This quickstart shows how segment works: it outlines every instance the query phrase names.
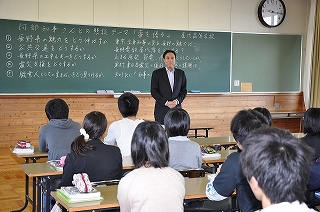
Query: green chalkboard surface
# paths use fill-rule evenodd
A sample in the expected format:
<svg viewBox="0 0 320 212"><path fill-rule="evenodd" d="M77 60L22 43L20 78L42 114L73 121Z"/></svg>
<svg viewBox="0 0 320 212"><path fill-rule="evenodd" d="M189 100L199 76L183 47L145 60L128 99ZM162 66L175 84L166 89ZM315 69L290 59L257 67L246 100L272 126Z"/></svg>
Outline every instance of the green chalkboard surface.
<svg viewBox="0 0 320 212"><path fill-rule="evenodd" d="M188 81L187 90L199 90L203 92L230 92L231 32L188 31L129 28L62 24L0 19L0 68L0 93L93 93L101 89L113 90L118 93L127 90L138 90L142 92L150 92L150 83L152 71L163 66L162 53L167 49L174 49L177 54L177 67L185 71Z"/></svg>
<svg viewBox="0 0 320 212"><path fill-rule="evenodd" d="M245 82L252 83L252 91L257 92L296 92L300 91L300 75L301 59L302 39L302 35L267 34L257 34L237 33L233 33L232 58L232 82L236 80L240 82ZM232 92L240 92L240 86L235 86L233 82L232 85Z"/></svg>

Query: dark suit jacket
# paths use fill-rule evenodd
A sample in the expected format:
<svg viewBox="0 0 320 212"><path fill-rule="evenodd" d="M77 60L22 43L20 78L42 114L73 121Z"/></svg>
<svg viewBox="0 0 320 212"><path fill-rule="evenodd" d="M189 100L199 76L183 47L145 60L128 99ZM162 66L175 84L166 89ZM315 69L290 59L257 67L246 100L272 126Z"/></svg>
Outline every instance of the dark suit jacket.
<svg viewBox="0 0 320 212"><path fill-rule="evenodd" d="M320 156L320 135L313 135L307 134L307 135L301 138L301 141L305 143L309 146L314 149L314 153L313 160L315 160L319 158Z"/></svg>
<svg viewBox="0 0 320 212"><path fill-rule="evenodd" d="M66 158L65 164L63 168L63 172L62 179L60 186L72 186L73 174L82 173L87 173L91 182L106 180L119 179L122 177L122 156L118 147L109 145L105 145L103 142L98 139L88 140L88 144L95 146L97 148L94 150L90 150L85 152L86 156L78 156L73 152L68 154Z"/></svg>
<svg viewBox="0 0 320 212"><path fill-rule="evenodd" d="M174 75L174 85L172 93L171 88L167 73L165 68L155 70L152 74L151 85L151 93L152 97L156 100L155 105L154 112L155 120L162 124L163 124L164 117L170 108L164 105L167 101L171 101L177 99L180 103L176 106L181 108L181 104L185 98L187 93L187 88L186 90L187 82L186 77L184 71L175 68Z"/></svg>

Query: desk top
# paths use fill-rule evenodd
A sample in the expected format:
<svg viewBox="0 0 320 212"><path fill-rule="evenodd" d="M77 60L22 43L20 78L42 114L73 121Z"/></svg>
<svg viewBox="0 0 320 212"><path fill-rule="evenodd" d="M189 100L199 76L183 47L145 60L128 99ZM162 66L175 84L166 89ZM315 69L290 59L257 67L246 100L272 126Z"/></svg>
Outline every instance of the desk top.
<svg viewBox="0 0 320 212"><path fill-rule="evenodd" d="M41 158L48 157L48 152L41 152L38 147L34 147L34 153L28 154L19 154L13 153L13 148L10 148L10 151L14 154L19 158Z"/></svg>
<svg viewBox="0 0 320 212"><path fill-rule="evenodd" d="M196 123L191 123L190 126L190 130L207 130L214 129L214 126L210 124Z"/></svg>
<svg viewBox="0 0 320 212"><path fill-rule="evenodd" d="M79 203L68 203L61 199L56 194L56 192L51 192L51 195L62 205L69 211L79 211L99 209L108 208L119 207L119 205L117 199L117 190L118 186L117 185L114 185L110 186L96 187L101 193L105 198L103 200L83 202ZM206 185L208 181L207 176L206 177L200 178L185 178L186 195L184 199L187 199L206 198L205 189Z"/></svg>
<svg viewBox="0 0 320 212"><path fill-rule="evenodd" d="M60 175L64 172L56 170L48 163L28 163L26 164L20 164L20 168L30 177L42 177L49 176ZM123 157L123 169L125 170L129 170L134 169L134 166L131 157L127 156L129 157Z"/></svg>
<svg viewBox="0 0 320 212"><path fill-rule="evenodd" d="M219 144L223 146L226 145L235 145L236 143L236 142L233 137L234 136L227 136L223 137L217 137L199 138L191 138L189 139L196 142L200 145L212 145Z"/></svg>
<svg viewBox="0 0 320 212"><path fill-rule="evenodd" d="M238 151L236 150L222 150L217 153L219 153L222 155L219 157L203 157L202 160L203 163L208 164L223 163L231 153L236 152Z"/></svg>

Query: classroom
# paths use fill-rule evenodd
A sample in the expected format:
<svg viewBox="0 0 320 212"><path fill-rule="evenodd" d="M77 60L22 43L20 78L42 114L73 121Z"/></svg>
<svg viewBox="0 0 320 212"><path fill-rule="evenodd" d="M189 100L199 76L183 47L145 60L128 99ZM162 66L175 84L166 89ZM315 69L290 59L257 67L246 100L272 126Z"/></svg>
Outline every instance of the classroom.
<svg viewBox="0 0 320 212"><path fill-rule="evenodd" d="M166 32L170 31L189 32L202 31L209 32L226 33L231 43L240 40L234 45L234 49L228 49L227 76L224 89L195 93L190 93L190 89L199 89L195 87L188 87L188 94L182 105L185 110L190 114L191 124L208 124L214 127L209 132L209 137L230 136L230 121L237 111L256 107L267 107L273 115L273 125L278 127L287 129L294 133L301 133L303 129L301 123L303 114L310 105L310 61L310 36L308 32L309 16L314 13L315 0L284 0L286 7L286 14L285 19L281 25L273 28L266 27L258 20L257 9L261 0L159 0L61 0L54 1L46 0L0 0L0 19L61 24L108 27L121 27L126 29L135 28L143 30L153 29ZM0 149L8 157L7 162L18 176L13 176L7 171L6 164L1 164L0 171L6 177L1 177L2 181L7 178L15 178L15 182L21 183L21 199L13 202L23 202L24 175L17 165L24 162L11 156L8 149L13 146L21 139L30 141L33 145L37 143L40 128L47 123L47 118L44 112L44 106L51 98L62 98L67 102L70 108L70 116L73 120L81 123L85 114L91 111L96 110L105 113L109 124L121 118L117 105L117 98L120 94L120 90L108 87L99 87L83 91L72 90L73 85L68 83L62 84L62 91L51 92L41 88L47 86L33 87L31 80L26 83L31 86L30 92L15 92L19 86L14 80L12 86L14 91L10 93L10 85L5 87L5 92L0 90L0 115L1 119L0 128ZM298 48L298 58L292 63L280 68L294 70L292 79L290 74L273 73L270 77L262 74L253 75L252 71L261 69L253 65L246 69L247 65L262 60L263 55L256 56L251 60L240 62L251 51L253 56L259 51L252 48L246 49L247 53L241 51L246 45L240 42L244 35L245 42L259 42L256 36L265 35L267 39L275 35L281 35L286 37L297 36L299 43ZM130 89L141 90L141 94L136 94L140 101L139 118L149 120L154 120L153 114L154 100L148 90L150 80L147 80L147 87L140 88L136 87ZM95 92L100 89L114 89L117 95L99 94ZM1 70L0 82L8 83L7 70ZM204 83L196 81L190 77L190 84L200 85L205 83L203 91L211 81ZM220 73L208 75L213 78L220 77ZM243 57L234 57L234 53L239 53ZM279 53L267 51L271 56ZM219 89L220 83L216 82L215 86ZM151 72L156 68L150 67L148 71ZM180 54L180 60L186 59ZM319 97L313 102L320 102ZM47 87L52 86L48 80ZM156 57L162 57L160 52ZM8 204L14 201L6 200ZM264 56L268 59L275 57ZM219 55L219 51L212 54ZM284 84L284 87L278 86Z"/></svg>

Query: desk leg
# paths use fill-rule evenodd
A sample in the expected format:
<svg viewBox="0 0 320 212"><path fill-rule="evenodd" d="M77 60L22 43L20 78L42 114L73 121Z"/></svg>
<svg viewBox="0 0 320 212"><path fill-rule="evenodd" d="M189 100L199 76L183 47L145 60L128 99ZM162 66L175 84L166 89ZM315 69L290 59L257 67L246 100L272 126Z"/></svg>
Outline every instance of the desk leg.
<svg viewBox="0 0 320 212"><path fill-rule="evenodd" d="M197 134L198 130L196 128L195 130L195 138L199 137L198 136L198 132Z"/></svg>
<svg viewBox="0 0 320 212"><path fill-rule="evenodd" d="M43 210L41 210L42 206L42 197L41 193L42 187L42 181L41 183L42 178L40 177L38 177L37 180L37 211L39 212Z"/></svg>
<svg viewBox="0 0 320 212"><path fill-rule="evenodd" d="M36 188L36 180L37 179L33 178L33 199L30 198L29 193L29 179L28 175L26 175L25 186L25 203L22 208L19 208L21 209L10 211L12 212L16 212L23 211L27 206L29 202L32 204L32 211L35 212L35 205L33 200L35 200ZM29 158L25 158L25 162L26 164L29 163ZM32 161L35 162L35 160Z"/></svg>
<svg viewBox="0 0 320 212"><path fill-rule="evenodd" d="M50 198L51 195L50 194L51 190L50 185L50 177L47 177L46 180L46 189L47 187L46 192L46 211L49 212L50 210L50 201L51 203Z"/></svg>
<svg viewBox="0 0 320 212"><path fill-rule="evenodd" d="M206 133L206 138L208 138L209 132L208 134L209 130L210 129L205 129Z"/></svg>

